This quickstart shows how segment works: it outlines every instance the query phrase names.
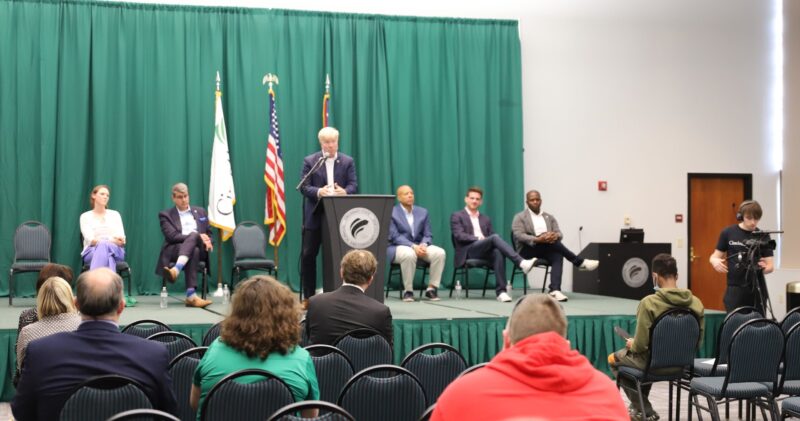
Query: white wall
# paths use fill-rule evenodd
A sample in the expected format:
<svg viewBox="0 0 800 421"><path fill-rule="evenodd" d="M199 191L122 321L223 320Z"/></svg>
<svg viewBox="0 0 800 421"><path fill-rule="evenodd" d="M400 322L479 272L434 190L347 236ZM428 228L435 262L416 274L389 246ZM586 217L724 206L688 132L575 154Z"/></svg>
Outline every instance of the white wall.
<svg viewBox="0 0 800 421"><path fill-rule="evenodd" d="M616 241L625 215L630 215L635 226L645 228L647 242L671 242L682 274L687 272L687 223L675 224L674 214L687 214L687 173L753 173L753 195L766 208L761 227L777 228L778 196L777 192L778 170L771 145L772 20L775 1L709 0L581 0L493 1L488 11L486 2L465 2L454 8L451 2L420 1L386 2L297 0L262 2L241 0L235 3L246 6L403 15L519 19L523 62L525 170L525 187L541 190L546 210L556 215L565 234L565 244L578 251L578 226L583 226L582 243ZM768 276L775 309L783 312L783 283L797 276L794 272ZM609 181L608 192L597 192L597 180ZM571 270L565 270L564 290L571 290ZM213 5L221 2L197 0L193 4Z"/></svg>

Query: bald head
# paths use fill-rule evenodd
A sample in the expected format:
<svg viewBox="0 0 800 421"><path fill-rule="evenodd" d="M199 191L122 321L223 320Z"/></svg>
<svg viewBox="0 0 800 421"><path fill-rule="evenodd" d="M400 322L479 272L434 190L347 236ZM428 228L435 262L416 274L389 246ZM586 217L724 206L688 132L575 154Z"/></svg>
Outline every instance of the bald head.
<svg viewBox="0 0 800 421"><path fill-rule="evenodd" d="M107 318L116 319L124 306L122 290L122 280L117 273L106 268L102 268L88 271L80 275L77 281L77 289L76 304L82 315L91 318Z"/></svg>
<svg viewBox="0 0 800 421"><path fill-rule="evenodd" d="M406 185L401 185L403 186L398 187L396 194L397 198L401 205L402 205L406 208L410 209L414 204L414 191L410 186Z"/></svg>
<svg viewBox="0 0 800 421"><path fill-rule="evenodd" d="M512 345L530 336L547 332L555 332L564 337L566 336L567 326L567 321L561 306L552 298L544 294L531 294L523 297L518 301L509 319L507 330L508 339Z"/></svg>

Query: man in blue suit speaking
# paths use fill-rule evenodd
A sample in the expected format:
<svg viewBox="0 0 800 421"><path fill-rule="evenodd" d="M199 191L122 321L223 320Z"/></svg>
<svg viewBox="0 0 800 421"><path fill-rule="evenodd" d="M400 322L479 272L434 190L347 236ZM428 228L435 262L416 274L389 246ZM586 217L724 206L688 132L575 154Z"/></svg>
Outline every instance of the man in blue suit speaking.
<svg viewBox="0 0 800 421"><path fill-rule="evenodd" d="M316 260L321 244L322 237L321 228L321 212L315 208L320 198L326 196L337 196L355 194L357 190L357 181L354 160L349 156L338 152L339 131L332 127L325 127L320 130L318 134L321 150L305 157L301 174L301 180L305 179L301 189L305 198L303 212L303 244L301 254L301 280L304 299L303 305L307 308L307 300L316 293Z"/></svg>
<svg viewBox="0 0 800 421"><path fill-rule="evenodd" d="M432 244L432 235L428 211L424 208L414 205L414 193L412 188L406 184L397 188L397 198L399 202L393 209L389 233L389 245L387 251L387 261L400 265L404 291L403 296L403 302L414 302L413 281L416 270L417 258L430 263L430 282L424 296L433 301L439 301L437 290L440 283L446 255L443 249Z"/></svg>

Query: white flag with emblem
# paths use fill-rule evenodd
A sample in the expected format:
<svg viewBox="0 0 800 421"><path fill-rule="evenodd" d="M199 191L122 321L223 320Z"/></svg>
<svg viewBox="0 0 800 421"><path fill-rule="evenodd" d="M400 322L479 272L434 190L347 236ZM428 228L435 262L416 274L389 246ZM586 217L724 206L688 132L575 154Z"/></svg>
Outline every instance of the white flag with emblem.
<svg viewBox="0 0 800 421"><path fill-rule="evenodd" d="M221 99L221 91L217 90L216 95L215 129L212 150L209 193L209 204L208 211L210 224L221 230L223 241L231 237L235 228L234 206L236 199L229 154L226 130Z"/></svg>

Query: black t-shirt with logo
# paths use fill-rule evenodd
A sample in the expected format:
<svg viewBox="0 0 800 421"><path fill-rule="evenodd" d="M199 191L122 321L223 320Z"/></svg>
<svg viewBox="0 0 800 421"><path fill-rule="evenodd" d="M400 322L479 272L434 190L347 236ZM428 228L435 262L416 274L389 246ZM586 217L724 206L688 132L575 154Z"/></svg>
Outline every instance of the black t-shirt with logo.
<svg viewBox="0 0 800 421"><path fill-rule="evenodd" d="M717 244L716 249L727 253L728 260L726 260L728 269L727 278L727 284L737 286L746 286L748 283L746 278L747 264L747 254L748 248L745 244L746 240L762 238L762 236L753 234L759 230L753 231L748 231L743 229L737 224L726 227L722 230ZM773 251L767 247L765 251L762 247L762 257L769 257L773 256Z"/></svg>

